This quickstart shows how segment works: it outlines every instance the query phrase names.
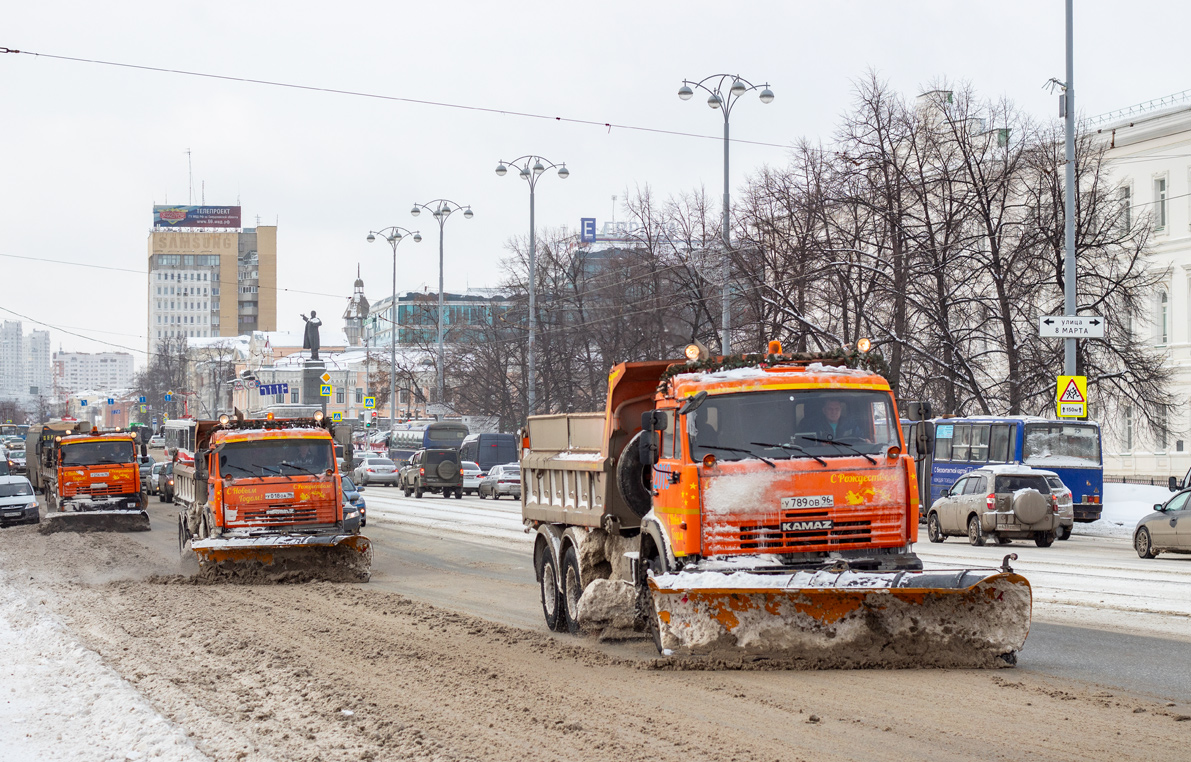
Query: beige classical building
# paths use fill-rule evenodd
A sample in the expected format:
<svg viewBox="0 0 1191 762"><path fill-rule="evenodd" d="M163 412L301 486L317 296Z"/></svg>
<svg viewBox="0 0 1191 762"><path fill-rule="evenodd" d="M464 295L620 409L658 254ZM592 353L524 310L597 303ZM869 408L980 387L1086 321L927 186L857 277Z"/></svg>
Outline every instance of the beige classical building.
<svg viewBox="0 0 1191 762"><path fill-rule="evenodd" d="M155 229L148 234L148 348L151 353L160 339L181 337L188 338L231 337L276 329L277 257L277 227L260 226L253 228L211 231L190 229Z"/></svg>

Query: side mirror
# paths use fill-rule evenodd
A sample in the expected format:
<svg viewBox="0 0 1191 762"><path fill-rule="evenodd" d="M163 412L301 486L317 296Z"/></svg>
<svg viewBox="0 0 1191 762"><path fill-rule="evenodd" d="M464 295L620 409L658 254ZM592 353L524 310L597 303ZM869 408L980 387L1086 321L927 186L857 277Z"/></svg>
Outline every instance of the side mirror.
<svg viewBox="0 0 1191 762"><path fill-rule="evenodd" d="M701 391L687 399L677 412L678 415L686 415L698 409L705 401L708 395L706 391Z"/></svg>
<svg viewBox="0 0 1191 762"><path fill-rule="evenodd" d="M641 426L644 431L661 431L668 428L668 416L665 411L651 410L642 413L641 420Z"/></svg>
<svg viewBox="0 0 1191 762"><path fill-rule="evenodd" d="M906 419L913 421L924 421L932 418L932 407L930 402L926 401L917 401L913 402L906 402L904 411Z"/></svg>
<svg viewBox="0 0 1191 762"><path fill-rule="evenodd" d="M356 493L357 492L361 492L365 491L365 487L359 486L355 488Z"/></svg>
<svg viewBox="0 0 1191 762"><path fill-rule="evenodd" d="M1154 504L1153 509L1154 511L1159 512L1164 512L1164 505L1162 504Z"/></svg>
<svg viewBox="0 0 1191 762"><path fill-rule="evenodd" d="M638 441L639 453L639 457L643 465L651 467L657 463L658 459L658 451L656 437L652 431L644 431L640 436Z"/></svg>
<svg viewBox="0 0 1191 762"><path fill-rule="evenodd" d="M1173 492L1178 491L1180 486L1178 481L1175 476L1170 476L1168 482L1168 486L1169 490Z"/></svg>

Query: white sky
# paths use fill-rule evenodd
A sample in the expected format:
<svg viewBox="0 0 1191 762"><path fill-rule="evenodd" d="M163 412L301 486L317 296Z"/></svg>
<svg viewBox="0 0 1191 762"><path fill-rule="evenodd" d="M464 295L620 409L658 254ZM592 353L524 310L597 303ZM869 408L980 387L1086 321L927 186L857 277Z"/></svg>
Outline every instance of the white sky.
<svg viewBox="0 0 1191 762"><path fill-rule="evenodd" d="M145 270L152 203L187 202L187 148L192 149L196 195L203 180L207 204L243 204L245 224L279 224L279 287L343 296L278 295L279 329L301 330L298 314L315 308L336 329L359 262L370 300L388 294L392 264L388 245L365 243L367 230L393 224L421 230L425 240L399 246L398 291L437 287L437 226L430 216L410 217L411 202L445 197L474 207L475 219L451 218L446 225L446 288L497 284L506 240L528 229L528 191L513 172L500 179L492 172L498 159L534 153L569 166L571 178L543 177L537 193L537 226L577 226L580 216L609 220L614 196L639 183L664 196L704 184L718 195L723 160L719 142L194 78L16 55L0 55L0 253ZM726 71L771 84L777 99L765 107L751 94L733 111L732 136L786 145L800 136L828 140L857 80L871 67L909 96L938 77L970 81L984 96L1009 96L1041 120L1056 115L1056 97L1040 87L1049 77L1064 77L1063 2L704 2L635 2L267 3L57 2L7 3L0 13L0 46L26 50L717 135L723 123L699 95L684 103L675 94L682 80ZM1092 115L1191 87L1182 58L1191 4L1143 0L1127 4L1081 0L1076 7L1076 86L1079 112ZM0 306L93 338L143 350L147 309L145 275L0 258ZM732 147L733 186L763 163L781 163L785 150L736 144ZM100 351L105 345L53 330L53 349Z"/></svg>

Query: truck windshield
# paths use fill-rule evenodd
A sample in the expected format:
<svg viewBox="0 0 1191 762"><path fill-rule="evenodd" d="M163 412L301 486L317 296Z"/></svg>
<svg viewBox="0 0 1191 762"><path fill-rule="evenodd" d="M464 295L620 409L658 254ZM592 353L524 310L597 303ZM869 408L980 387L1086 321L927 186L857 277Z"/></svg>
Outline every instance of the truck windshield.
<svg viewBox="0 0 1191 762"><path fill-rule="evenodd" d="M697 461L709 453L722 460L762 457L768 459L814 457L822 458L882 453L890 446L900 444L897 421L888 392L835 389L807 391L798 390L744 393L712 396L695 411L686 416L686 428L692 457Z"/></svg>
<svg viewBox="0 0 1191 762"><path fill-rule="evenodd" d="M319 475L333 467L333 453L331 442L327 440L278 440L228 443L219 452L219 472L221 476L233 478L308 475Z"/></svg>
<svg viewBox="0 0 1191 762"><path fill-rule="evenodd" d="M129 441L94 441L65 444L61 449L61 465L68 466L87 466L92 465L137 463L133 443Z"/></svg>
<svg viewBox="0 0 1191 762"><path fill-rule="evenodd" d="M1095 425L1056 423L1046 424L1027 424L1024 431L1023 462L1028 465L1093 467L1101 465L1099 432Z"/></svg>

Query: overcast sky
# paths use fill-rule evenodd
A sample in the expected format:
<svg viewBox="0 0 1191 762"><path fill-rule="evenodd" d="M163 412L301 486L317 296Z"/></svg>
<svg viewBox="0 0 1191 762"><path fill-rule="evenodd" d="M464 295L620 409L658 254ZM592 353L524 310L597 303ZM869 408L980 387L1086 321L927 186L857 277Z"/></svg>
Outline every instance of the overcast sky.
<svg viewBox="0 0 1191 762"><path fill-rule="evenodd" d="M514 173L497 178L496 160L534 153L568 165L571 178L543 177L537 193L537 225L577 227L580 217L611 218L613 197L640 183L665 196L704 184L717 194L722 172L721 144L713 141L133 70L22 55L0 55L0 253L145 271L152 204L188 202L187 148L192 152L195 195L204 183L206 204L242 204L245 224L278 224L278 286L327 296L280 292L279 328L300 330L299 313L315 309L337 329L359 263L370 300L387 295L392 275L389 246L364 241L369 229L394 224L422 230L424 241L399 246L398 290L437 289L437 225L430 216L410 217L411 203L443 197L474 207L475 219L450 218L446 232L446 289L497 284L506 241L528 228L528 191ZM772 86L777 99L764 106L751 95L732 112L733 137L786 145L800 137L830 140L838 114L849 105L854 81L871 67L909 97L940 77L969 82L984 96L1011 98L1041 120L1056 116L1056 97L1040 87L1049 77L1064 77L1063 3L1058 0L976 2L634 2L268 3L8 2L0 13L0 47L657 128L719 136L722 120L699 96L685 103L675 96L681 81L729 71ZM1129 3L1080 1L1076 9L1076 86L1079 112L1089 116L1191 87L1183 57L1191 3L1139 0ZM65 330L52 330L53 349L101 351L97 338L133 349L142 362L147 309L145 275L0 257L0 306ZM784 162L785 149L735 144L732 149L733 186L762 164Z"/></svg>

